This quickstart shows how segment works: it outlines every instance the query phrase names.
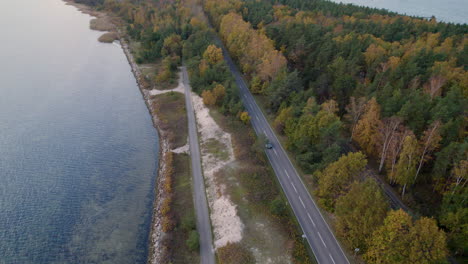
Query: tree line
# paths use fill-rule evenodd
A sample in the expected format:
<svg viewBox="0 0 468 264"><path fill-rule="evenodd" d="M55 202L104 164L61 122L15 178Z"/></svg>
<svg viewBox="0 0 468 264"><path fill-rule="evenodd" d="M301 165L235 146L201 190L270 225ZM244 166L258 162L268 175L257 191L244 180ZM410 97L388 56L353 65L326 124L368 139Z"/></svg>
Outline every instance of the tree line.
<svg viewBox="0 0 468 264"><path fill-rule="evenodd" d="M230 52L249 82L251 91L264 99L268 113L274 118L273 126L286 140L286 146L294 155L298 165L318 187L316 192L322 206L337 215L337 228L346 240L357 241L348 245L363 248L360 254L371 263L437 263L446 257L446 242L454 255L462 256L466 255L468 210L466 206L468 153L466 107L468 103L468 26L404 16L385 11L317 0L204 0L204 8ZM422 217L416 221L405 219L405 213L383 210L379 198L371 199L379 206L366 206L354 216L361 221L370 214L369 231L363 238L347 224L354 211L342 209L348 201L357 203L352 208L365 203L361 193L375 184L356 176L362 174L368 157L370 166L383 175L390 184L401 193L401 197L421 214L438 220ZM406 242L395 247L393 252L368 251L398 238L385 237L385 230L399 230L404 227ZM348 153L350 143L360 148L361 154ZM424 249L431 240L436 241L432 252ZM394 254L401 249L409 250L399 257ZM415 230L425 230L424 235L416 236ZM381 240L368 238L380 235Z"/></svg>

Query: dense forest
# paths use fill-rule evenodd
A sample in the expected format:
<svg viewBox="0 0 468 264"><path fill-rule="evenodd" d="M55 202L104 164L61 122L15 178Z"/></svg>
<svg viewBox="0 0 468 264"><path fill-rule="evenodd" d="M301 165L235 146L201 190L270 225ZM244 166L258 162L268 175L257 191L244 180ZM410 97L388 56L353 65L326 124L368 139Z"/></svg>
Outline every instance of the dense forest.
<svg viewBox="0 0 468 264"><path fill-rule="evenodd" d="M468 25L459 25L400 15L388 11L316 0L217 0L191 1L125 1L105 0L102 7L117 14L125 20L128 36L142 44L136 60L140 63L160 61L162 66L155 80L162 83L175 79L177 67L183 60L187 64L193 88L203 96L205 104L217 107L221 113L248 121L220 49L214 40L217 32L249 82L250 88L272 118L272 124L285 141L286 146L305 175L306 182L311 182L320 205L334 216L334 227L341 241L351 250L360 248L359 254L367 263L444 263L449 255L465 260L468 253L468 217L467 196L468 157L467 122L468 88ZM377 181L368 174L373 172L391 185L411 211L392 210ZM215 31L198 14L201 3ZM92 4L101 4L97 1L80 0Z"/></svg>
<svg viewBox="0 0 468 264"><path fill-rule="evenodd" d="M436 22L435 17L429 20L399 15L391 12L323 1L297 0L205 0L204 8L228 49L249 81L251 91L258 95L259 101L265 102L266 111L273 117L276 130L285 137L287 146L304 172L315 183L319 204L337 216L336 229L351 249L359 247L364 259L371 263L437 263L445 258L446 240L453 254L462 258L467 255L468 219L467 199L468 153L466 107L468 103L468 26ZM416 213L414 222L403 212L387 212L388 206L371 192L380 192L375 184L360 176L368 168L385 178ZM380 245L395 244L397 237L389 237L385 233L403 228L409 233L393 249L377 250ZM412 248L417 239L426 239L438 244L431 244L433 252L427 253L421 248ZM412 236L411 228L428 231L425 238ZM366 222L368 234L361 233L362 222ZM403 248L407 250L407 254L395 253ZM346 154L357 147L361 152ZM363 217L351 218L350 214Z"/></svg>

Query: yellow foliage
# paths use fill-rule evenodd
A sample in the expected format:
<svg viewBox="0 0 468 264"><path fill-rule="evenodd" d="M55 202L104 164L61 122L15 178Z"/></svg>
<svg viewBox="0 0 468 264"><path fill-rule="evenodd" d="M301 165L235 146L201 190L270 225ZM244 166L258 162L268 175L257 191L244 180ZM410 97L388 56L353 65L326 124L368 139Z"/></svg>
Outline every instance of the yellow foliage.
<svg viewBox="0 0 468 264"><path fill-rule="evenodd" d="M246 124L250 121L251 117L249 116L248 112L244 111L245 112L241 112L240 116L240 120L244 123Z"/></svg>
<svg viewBox="0 0 468 264"><path fill-rule="evenodd" d="M169 197L165 199L162 204L161 209L161 213L164 217L165 216L170 212L171 208L172 199Z"/></svg>
<svg viewBox="0 0 468 264"><path fill-rule="evenodd" d="M380 57L386 54L386 50L380 46L375 44L371 44L364 53L365 58L367 65L370 65Z"/></svg>
<svg viewBox="0 0 468 264"><path fill-rule="evenodd" d="M216 45L209 45L205 51L203 55L203 58L209 63L213 65L223 61L223 58L222 49L217 47Z"/></svg>
<svg viewBox="0 0 468 264"><path fill-rule="evenodd" d="M204 26L203 25L203 22L197 18L196 17L192 17L190 21L190 25L195 28L200 27Z"/></svg>
<svg viewBox="0 0 468 264"><path fill-rule="evenodd" d="M220 31L221 35L225 41L226 45L232 56L239 60L241 68L246 75L254 74L259 76L264 81L269 81L275 76L277 72L286 66L287 61L281 52L276 50L274 46L273 41L260 31L253 29L249 23L244 21L240 15L232 12L223 17L220 26Z"/></svg>
<svg viewBox="0 0 468 264"><path fill-rule="evenodd" d="M398 66L400 62L400 58L398 57L393 56L389 57L388 62L388 66L391 68L389 69L395 70L397 66Z"/></svg>
<svg viewBox="0 0 468 264"><path fill-rule="evenodd" d="M205 76L204 75L209 66L206 60L204 59L202 59L199 65L199 71L201 76Z"/></svg>
<svg viewBox="0 0 468 264"><path fill-rule="evenodd" d="M263 94L267 86L267 82L262 82L260 78L256 76L255 76L250 83L250 89L252 93L257 94Z"/></svg>
<svg viewBox="0 0 468 264"><path fill-rule="evenodd" d="M220 103L224 98L224 97L226 94L226 90L224 86L220 84L216 84L216 85L213 89L213 96L215 97L215 101L216 103Z"/></svg>
<svg viewBox="0 0 468 264"><path fill-rule="evenodd" d="M166 69L164 69L158 73L155 79L157 83L163 83L167 81L171 78L172 74L170 70Z"/></svg>
<svg viewBox="0 0 468 264"><path fill-rule="evenodd" d="M334 114L338 112L339 108L337 102L333 100L328 100L321 105L321 109L331 114Z"/></svg>
<svg viewBox="0 0 468 264"><path fill-rule="evenodd" d="M173 230L175 226L175 224L173 220L169 217L163 217L162 222L162 231L164 232L168 232Z"/></svg>
<svg viewBox="0 0 468 264"><path fill-rule="evenodd" d="M379 127L381 126L380 113L380 107L375 98L373 97L366 105L365 112L362 117L358 122L355 128L355 133L353 134L353 138L369 156L376 153L378 144L379 136Z"/></svg>
<svg viewBox="0 0 468 264"><path fill-rule="evenodd" d="M214 105L216 103L216 99L212 92L209 90L205 90L202 92L202 96L204 104L208 106Z"/></svg>

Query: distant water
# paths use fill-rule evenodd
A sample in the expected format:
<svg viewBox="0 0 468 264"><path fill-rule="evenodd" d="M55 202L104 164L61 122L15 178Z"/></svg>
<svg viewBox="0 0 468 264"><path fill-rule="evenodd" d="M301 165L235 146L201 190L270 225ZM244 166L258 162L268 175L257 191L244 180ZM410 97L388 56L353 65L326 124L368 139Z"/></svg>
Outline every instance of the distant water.
<svg viewBox="0 0 468 264"><path fill-rule="evenodd" d="M371 7L382 8L399 13L408 15L426 17L435 16L438 21L457 23L468 23L468 0L331 0L335 2L352 3L358 5Z"/></svg>
<svg viewBox="0 0 468 264"><path fill-rule="evenodd" d="M122 50L117 44L103 44L96 41L101 33L89 30L89 17L58 0L0 0L0 248L0 264L83 263L146 263L147 243L152 210L153 190L156 175L158 148L157 135L152 125L151 119Z"/></svg>

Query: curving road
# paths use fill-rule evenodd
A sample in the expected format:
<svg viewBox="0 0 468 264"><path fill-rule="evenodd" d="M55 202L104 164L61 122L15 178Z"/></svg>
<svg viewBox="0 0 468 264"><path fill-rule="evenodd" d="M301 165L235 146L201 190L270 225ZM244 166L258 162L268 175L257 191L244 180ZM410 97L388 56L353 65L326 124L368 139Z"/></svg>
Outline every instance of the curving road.
<svg viewBox="0 0 468 264"><path fill-rule="evenodd" d="M266 154L288 200L303 231L304 235L313 251L316 259L319 264L348 264L349 262L336 238L321 214L318 208L302 181L265 117L250 92L242 76L223 45L222 46L225 59L231 71L240 90L240 95L244 105L251 117L251 122L255 131L259 135L264 134L273 145L272 149L266 150Z"/></svg>
<svg viewBox="0 0 468 264"><path fill-rule="evenodd" d="M197 227L199 235L200 247L200 259L202 264L215 264L214 252L213 247L211 228L208 206L207 202L204 181L201 166L201 162L198 135L191 94L191 88L189 84L187 71L185 67L181 67L183 83L185 88L185 98L188 121L189 135L189 142L191 161L191 166L193 179L194 202L196 213L197 223Z"/></svg>

